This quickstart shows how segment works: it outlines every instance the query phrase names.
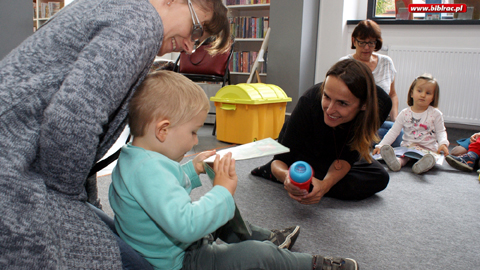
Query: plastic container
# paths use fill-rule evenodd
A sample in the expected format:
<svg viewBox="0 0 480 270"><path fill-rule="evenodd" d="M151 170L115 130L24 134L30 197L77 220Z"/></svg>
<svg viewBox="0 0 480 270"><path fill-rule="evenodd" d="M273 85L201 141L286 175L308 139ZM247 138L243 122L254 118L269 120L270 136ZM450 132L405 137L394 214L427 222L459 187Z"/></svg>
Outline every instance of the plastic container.
<svg viewBox="0 0 480 270"><path fill-rule="evenodd" d="M270 138L277 139L285 120L286 103L292 101L280 87L272 84L254 83L249 84L243 83L235 85L229 85L222 88L209 100L214 101L216 112L216 131L218 140L231 143L242 144L248 143L270 137Z"/></svg>
<svg viewBox="0 0 480 270"><path fill-rule="evenodd" d="M301 189L302 189L306 190L310 192L313 187L313 185L311 185L311 181L313 176L313 170L310 165L306 162L302 161L297 161L292 164L289 169L289 177L292 183Z"/></svg>

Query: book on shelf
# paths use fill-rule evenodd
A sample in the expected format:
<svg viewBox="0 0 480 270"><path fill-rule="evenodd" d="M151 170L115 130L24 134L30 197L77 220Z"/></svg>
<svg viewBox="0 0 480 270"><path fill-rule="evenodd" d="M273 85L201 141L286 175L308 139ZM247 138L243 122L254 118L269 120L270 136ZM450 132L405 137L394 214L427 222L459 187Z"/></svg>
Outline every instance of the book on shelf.
<svg viewBox="0 0 480 270"><path fill-rule="evenodd" d="M250 73L253 65L258 55L258 51L242 51L240 52L234 51L232 55L232 59L231 59L229 68L230 72L239 72ZM264 53L263 58L264 62L260 63L258 73L267 73L267 63L268 51Z"/></svg>
<svg viewBox="0 0 480 270"><path fill-rule="evenodd" d="M269 17L267 16L262 17L244 16L240 16L236 17L231 17L229 18L231 33L236 38L264 38L267 30L269 26Z"/></svg>
<svg viewBox="0 0 480 270"><path fill-rule="evenodd" d="M443 155L423 148L419 146L412 146L410 147L395 147L393 148L396 156L399 157L407 157L418 160L422 158L423 156L427 154L431 154L435 157L436 161L437 164L442 165L445 159ZM376 160L382 160L382 158L380 154L372 155L372 157Z"/></svg>
<svg viewBox="0 0 480 270"><path fill-rule="evenodd" d="M270 0L226 0L226 5L245 5L262 4L266 4L270 3Z"/></svg>
<svg viewBox="0 0 480 270"><path fill-rule="evenodd" d="M41 3L40 4L39 17L42 18L49 18L56 14L58 12L59 12L62 7L62 3L60 2L43 2Z"/></svg>
<svg viewBox="0 0 480 270"><path fill-rule="evenodd" d="M48 17L52 17L54 15L58 12L60 11L61 7L61 3L59 2L48 2Z"/></svg>

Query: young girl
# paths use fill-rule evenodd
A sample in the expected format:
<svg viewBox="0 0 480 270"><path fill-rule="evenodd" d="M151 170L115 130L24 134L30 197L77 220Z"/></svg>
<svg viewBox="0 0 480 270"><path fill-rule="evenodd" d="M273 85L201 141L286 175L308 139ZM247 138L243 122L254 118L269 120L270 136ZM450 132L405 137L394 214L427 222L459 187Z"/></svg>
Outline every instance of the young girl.
<svg viewBox="0 0 480 270"><path fill-rule="evenodd" d="M441 111L437 109L439 97L439 86L436 80L430 74L425 74L416 78L411 85L409 89L407 103L410 107L406 108L399 113L393 126L380 143L374 149L373 154L380 153L387 166L393 171L398 171L411 159L407 157L396 157L394 150L390 145L395 139L403 128L404 133L401 147L414 147L440 154L443 150L444 155L449 155L448 148L449 143ZM418 161L414 164L412 169L414 173L419 174L423 173L431 169L436 164L436 158L431 153L427 153Z"/></svg>

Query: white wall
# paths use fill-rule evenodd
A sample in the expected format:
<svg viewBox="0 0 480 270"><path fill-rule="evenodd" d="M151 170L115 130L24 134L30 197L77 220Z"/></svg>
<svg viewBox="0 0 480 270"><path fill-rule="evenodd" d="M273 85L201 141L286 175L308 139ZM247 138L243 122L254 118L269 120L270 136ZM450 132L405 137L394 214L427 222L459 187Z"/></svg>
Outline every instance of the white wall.
<svg viewBox="0 0 480 270"><path fill-rule="evenodd" d="M315 82L317 83L323 81L325 74L332 65L345 53L347 46L343 41L345 39L346 31L346 20L343 16L344 6L344 0L320 0L320 6L319 25L318 32L317 49Z"/></svg>

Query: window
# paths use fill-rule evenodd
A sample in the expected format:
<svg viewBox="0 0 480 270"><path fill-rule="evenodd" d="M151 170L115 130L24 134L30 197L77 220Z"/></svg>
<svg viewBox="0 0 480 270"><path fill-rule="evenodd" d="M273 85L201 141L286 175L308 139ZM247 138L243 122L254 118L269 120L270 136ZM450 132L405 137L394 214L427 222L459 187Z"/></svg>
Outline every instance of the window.
<svg viewBox="0 0 480 270"><path fill-rule="evenodd" d="M389 20L393 19L400 20L478 20L480 19L480 0L368 0L367 18L372 19ZM409 4L466 4L467 10L463 12L453 13L422 13L418 12L414 13L410 13L408 7Z"/></svg>
<svg viewBox="0 0 480 270"><path fill-rule="evenodd" d="M374 12L374 17L385 18L395 18L395 0L377 0L376 3Z"/></svg>

